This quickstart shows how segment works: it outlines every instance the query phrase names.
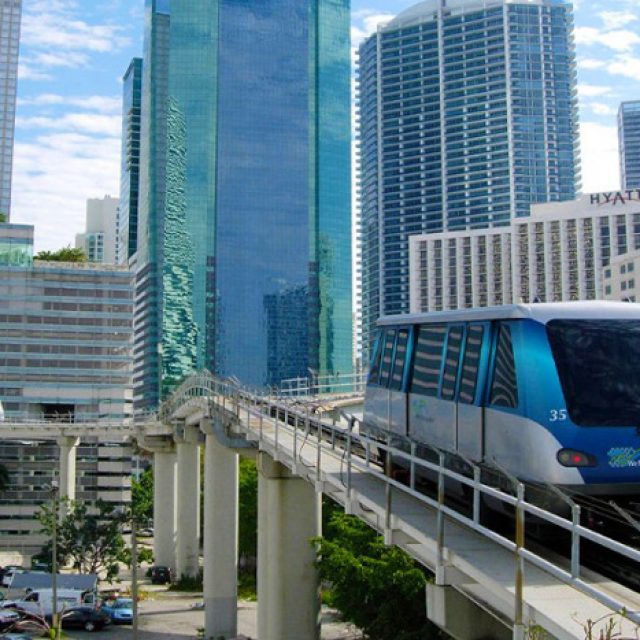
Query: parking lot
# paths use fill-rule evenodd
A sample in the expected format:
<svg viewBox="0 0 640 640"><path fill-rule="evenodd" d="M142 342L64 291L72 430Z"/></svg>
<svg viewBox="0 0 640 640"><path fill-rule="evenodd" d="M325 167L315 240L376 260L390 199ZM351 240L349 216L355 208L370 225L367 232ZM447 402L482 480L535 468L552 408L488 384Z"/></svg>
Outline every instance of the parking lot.
<svg viewBox="0 0 640 640"><path fill-rule="evenodd" d="M150 598L140 603L139 624L139 640L166 640L197 637L198 631L204 624L204 610L191 608L202 601L200 594L188 594L160 591L150 593ZM129 625L112 625L104 630L97 632L88 632L72 630L64 631L67 638L79 640L131 640L133 631ZM323 640L350 640L362 637L348 626L336 620L335 614L328 610L323 610ZM256 623L256 603L240 601L238 614L239 636L257 640Z"/></svg>

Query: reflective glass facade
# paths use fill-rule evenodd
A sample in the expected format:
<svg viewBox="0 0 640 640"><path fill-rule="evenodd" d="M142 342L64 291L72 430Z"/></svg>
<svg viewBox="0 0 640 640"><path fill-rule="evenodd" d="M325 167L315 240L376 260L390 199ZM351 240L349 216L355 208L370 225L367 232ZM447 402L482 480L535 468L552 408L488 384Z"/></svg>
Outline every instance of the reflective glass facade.
<svg viewBox="0 0 640 640"><path fill-rule="evenodd" d="M17 76L22 0L0 0L0 214L5 214L6 222L10 213L11 203L11 187L17 82Z"/></svg>
<svg viewBox="0 0 640 640"><path fill-rule="evenodd" d="M0 266L28 267L32 265L33 259L33 241L34 231L33 226L29 225L0 223Z"/></svg>
<svg viewBox="0 0 640 640"><path fill-rule="evenodd" d="M618 118L619 151L620 157L621 179L622 189L627 190L640 188L640 101L623 102L619 107Z"/></svg>
<svg viewBox="0 0 640 640"><path fill-rule="evenodd" d="M507 225L512 218L528 215L531 203L574 199L579 184L576 79L571 6L562 0L536 0L528 3L509 0L465 0L445 3L441 0L426 0L407 10L360 46L359 99L361 161L363 262L363 328L365 347L379 316L409 311L409 235Z"/></svg>
<svg viewBox="0 0 640 640"><path fill-rule="evenodd" d="M123 78L123 107L120 198L118 225L118 250L119 262L126 263L130 257L134 255L137 249L138 217L140 170L140 148L142 97L142 59L134 57Z"/></svg>
<svg viewBox="0 0 640 640"><path fill-rule="evenodd" d="M200 366L258 387L315 371L323 373L350 372L352 362L349 33L349 0L265 0L240 3L228 0L171 1L167 108L164 117L168 145L164 158L165 187L163 215L141 212L140 238L146 237L148 244L162 240L154 252L161 258L162 288L162 369L167 387ZM145 77L154 75L145 62Z"/></svg>

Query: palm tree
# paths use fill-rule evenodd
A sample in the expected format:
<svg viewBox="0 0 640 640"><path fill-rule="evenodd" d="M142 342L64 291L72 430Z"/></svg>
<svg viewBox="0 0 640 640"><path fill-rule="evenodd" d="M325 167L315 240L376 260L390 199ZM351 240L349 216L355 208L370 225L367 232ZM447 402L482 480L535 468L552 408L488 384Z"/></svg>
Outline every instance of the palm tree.
<svg viewBox="0 0 640 640"><path fill-rule="evenodd" d="M7 467L0 463L0 492L6 490L10 483L9 471L8 471Z"/></svg>

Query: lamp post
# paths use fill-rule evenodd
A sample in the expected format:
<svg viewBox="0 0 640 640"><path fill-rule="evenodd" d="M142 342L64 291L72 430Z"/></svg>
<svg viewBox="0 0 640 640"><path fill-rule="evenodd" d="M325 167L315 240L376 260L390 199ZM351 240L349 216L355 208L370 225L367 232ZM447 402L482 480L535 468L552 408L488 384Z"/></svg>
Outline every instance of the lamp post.
<svg viewBox="0 0 640 640"><path fill-rule="evenodd" d="M137 533L137 518L134 512L132 515L131 529L132 543L131 557L132 561L132 610L133 614L132 627L132 636L133 640L138 640L138 570Z"/></svg>
<svg viewBox="0 0 640 640"><path fill-rule="evenodd" d="M53 518L52 537L52 623L56 640L57 640L59 632L58 617L57 586L57 539L58 517L58 482L54 479L51 484Z"/></svg>

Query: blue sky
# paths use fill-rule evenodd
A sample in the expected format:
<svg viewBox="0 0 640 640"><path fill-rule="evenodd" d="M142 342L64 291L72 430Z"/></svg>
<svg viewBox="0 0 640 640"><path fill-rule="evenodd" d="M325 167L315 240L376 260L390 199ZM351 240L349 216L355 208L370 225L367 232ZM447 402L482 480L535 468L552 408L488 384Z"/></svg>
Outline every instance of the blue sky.
<svg viewBox="0 0 640 640"><path fill-rule="evenodd" d="M73 242L75 233L83 230L86 198L118 195L121 117L120 113L121 77L133 56L141 54L144 0L24 0L17 112L12 221L36 224L36 248L57 248ZM581 1L574 3L579 74L583 188L585 192L615 189L619 186L617 151L616 114L620 101L640 98L640 0ZM352 38L355 47L380 22L384 22L413 4L416 0L352 0L353 23Z"/></svg>

